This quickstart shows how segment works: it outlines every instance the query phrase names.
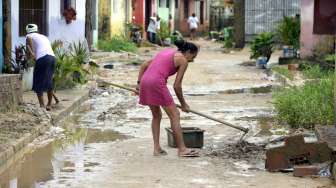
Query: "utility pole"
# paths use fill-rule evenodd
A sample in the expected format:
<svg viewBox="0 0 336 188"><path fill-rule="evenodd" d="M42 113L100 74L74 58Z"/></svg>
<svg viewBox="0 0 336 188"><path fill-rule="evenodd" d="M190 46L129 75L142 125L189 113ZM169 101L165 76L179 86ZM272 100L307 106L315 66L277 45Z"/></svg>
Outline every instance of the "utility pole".
<svg viewBox="0 0 336 188"><path fill-rule="evenodd" d="M94 1L90 0L86 0L86 8L85 25L85 35L88 45L88 46L91 51L93 44L93 24L96 24L91 22L94 20L92 18L92 16L96 16L97 15L93 15L94 10L93 12L92 10L94 6L93 5Z"/></svg>
<svg viewBox="0 0 336 188"><path fill-rule="evenodd" d="M234 35L235 47L238 48L243 48L245 43L245 0L234 0Z"/></svg>
<svg viewBox="0 0 336 188"><path fill-rule="evenodd" d="M5 64L9 63L11 56L11 51L12 45L11 38L11 0L3 0L3 29L4 27L3 34L3 41L4 45L3 48L4 58L4 62Z"/></svg>

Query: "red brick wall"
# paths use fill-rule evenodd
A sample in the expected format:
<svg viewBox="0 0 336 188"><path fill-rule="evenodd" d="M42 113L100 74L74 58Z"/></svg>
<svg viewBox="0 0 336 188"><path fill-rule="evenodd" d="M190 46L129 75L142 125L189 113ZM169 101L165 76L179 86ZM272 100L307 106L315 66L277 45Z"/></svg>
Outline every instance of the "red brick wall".
<svg viewBox="0 0 336 188"><path fill-rule="evenodd" d="M0 74L0 111L5 111L10 110L15 108L19 105L18 104L22 103L22 85L21 76L17 74L10 74L12 75L6 74Z"/></svg>

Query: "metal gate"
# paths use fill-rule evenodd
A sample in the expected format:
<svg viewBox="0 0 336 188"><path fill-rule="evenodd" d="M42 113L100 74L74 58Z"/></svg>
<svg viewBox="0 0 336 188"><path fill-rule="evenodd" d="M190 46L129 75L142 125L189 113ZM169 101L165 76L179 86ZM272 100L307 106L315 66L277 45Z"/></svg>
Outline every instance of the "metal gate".
<svg viewBox="0 0 336 188"><path fill-rule="evenodd" d="M211 6L210 9L210 31L221 31L224 27L233 26L234 21L233 17L231 17L227 18L225 15L225 7L223 6Z"/></svg>
<svg viewBox="0 0 336 188"><path fill-rule="evenodd" d="M282 20L284 16L294 16L300 14L300 0L245 0L245 37L247 41L251 41L252 37L259 33L263 32L267 32L274 31L278 23Z"/></svg>

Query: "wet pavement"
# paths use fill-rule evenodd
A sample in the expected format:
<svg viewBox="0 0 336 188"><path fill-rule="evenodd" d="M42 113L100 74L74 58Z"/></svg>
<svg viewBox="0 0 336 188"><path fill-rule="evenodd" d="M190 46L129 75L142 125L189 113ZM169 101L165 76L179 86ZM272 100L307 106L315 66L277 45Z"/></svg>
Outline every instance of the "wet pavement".
<svg viewBox="0 0 336 188"><path fill-rule="evenodd" d="M243 187L290 187L307 188L332 187L330 179L293 178L290 174L272 174L265 171L264 166L264 146L268 141L282 136L288 130L273 120L274 112L271 101L270 85L274 83L263 79L263 72L252 68L238 67L238 63L244 60L241 55L233 57L235 55L211 54L207 51L198 58L204 64L195 64L189 69L194 70L186 76L185 91L187 100L192 108L228 122L251 129L242 145L237 148L237 141L243 133L234 129L189 113L181 113L181 126L186 127L198 127L205 130L205 145L202 151L202 157L191 159L177 157L176 149L168 147L166 133L164 128L169 126L169 119L164 115L161 125L161 146L168 151L168 155L163 157L153 157L152 152L152 143L150 123L151 115L148 109L137 104L138 97L128 92L117 89L97 89L93 97L59 127L53 127L48 134L42 136L29 146L29 152L0 174L0 188L42 188L46 187L59 188L67 187L76 188L106 188L110 187L127 188L151 187L158 188L183 188L187 187L204 188ZM136 77L137 67L132 66L116 65L113 70L109 70L103 74L114 81L119 80L131 86ZM223 57L228 65L219 64ZM200 80L197 75L205 75ZM223 71L229 72L223 77Z"/></svg>

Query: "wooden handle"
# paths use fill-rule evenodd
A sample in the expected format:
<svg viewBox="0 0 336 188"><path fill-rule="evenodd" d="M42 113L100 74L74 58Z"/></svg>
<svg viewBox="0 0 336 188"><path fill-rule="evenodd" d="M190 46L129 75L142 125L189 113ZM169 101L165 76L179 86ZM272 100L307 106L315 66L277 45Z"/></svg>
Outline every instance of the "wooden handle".
<svg viewBox="0 0 336 188"><path fill-rule="evenodd" d="M210 116L206 114L190 109L189 108L189 112L193 113L211 120L224 124L233 128L237 129L246 133L250 130L249 129L242 127L237 126L232 124L218 119ZM179 108L183 108L181 106L177 104L176 106Z"/></svg>
<svg viewBox="0 0 336 188"><path fill-rule="evenodd" d="M242 127L237 126L232 124L218 119L202 113L191 109L189 109L189 112L206 118L223 124L233 128L237 129L246 133L250 130L249 129ZM100 81L98 82L103 82L104 84L114 86L123 89L133 92L137 94L139 94L139 92L137 90L133 89L120 85L117 84L104 81ZM181 109L182 108L181 105L176 104L177 107Z"/></svg>

